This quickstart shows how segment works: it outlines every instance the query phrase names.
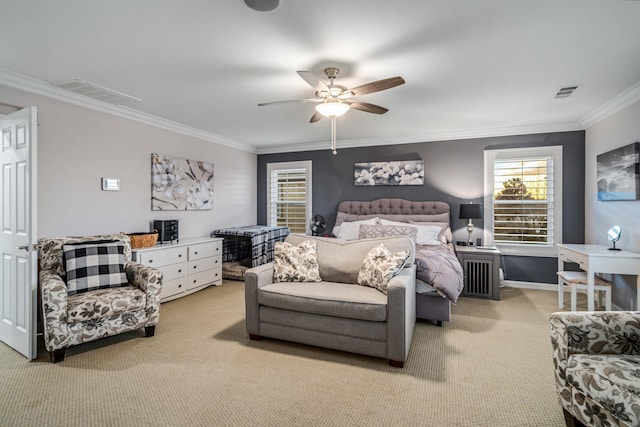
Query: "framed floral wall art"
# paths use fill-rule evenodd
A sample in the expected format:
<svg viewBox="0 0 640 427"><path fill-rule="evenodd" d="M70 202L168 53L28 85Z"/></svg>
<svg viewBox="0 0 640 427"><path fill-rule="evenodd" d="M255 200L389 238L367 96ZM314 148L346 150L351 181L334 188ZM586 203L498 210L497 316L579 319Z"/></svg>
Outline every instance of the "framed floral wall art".
<svg viewBox="0 0 640 427"><path fill-rule="evenodd" d="M213 188L214 168L212 163L202 161L178 158L152 152L151 159L152 189L152 210L208 210L213 208Z"/></svg>
<svg viewBox="0 0 640 427"><path fill-rule="evenodd" d="M424 165L422 160L410 160L408 161L375 162L355 163L354 168L354 185L359 186L392 185L424 185Z"/></svg>

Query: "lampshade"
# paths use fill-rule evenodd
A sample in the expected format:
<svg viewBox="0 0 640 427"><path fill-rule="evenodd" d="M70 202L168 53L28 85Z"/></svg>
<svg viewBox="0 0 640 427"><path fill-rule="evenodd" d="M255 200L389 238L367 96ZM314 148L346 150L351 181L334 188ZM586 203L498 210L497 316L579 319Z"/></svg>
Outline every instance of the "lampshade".
<svg viewBox="0 0 640 427"><path fill-rule="evenodd" d="M468 203L470 204L464 204L460 205L459 219L482 219L482 209L480 204Z"/></svg>
<svg viewBox="0 0 640 427"><path fill-rule="evenodd" d="M350 108L348 104L338 101L328 101L316 105L315 109L321 114L327 117L336 116L340 116L347 112Z"/></svg>

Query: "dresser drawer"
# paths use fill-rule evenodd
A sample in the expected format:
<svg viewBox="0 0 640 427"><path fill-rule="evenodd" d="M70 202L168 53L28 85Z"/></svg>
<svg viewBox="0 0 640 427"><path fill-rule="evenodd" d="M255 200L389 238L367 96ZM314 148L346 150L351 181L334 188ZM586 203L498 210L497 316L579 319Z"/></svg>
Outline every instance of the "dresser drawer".
<svg viewBox="0 0 640 427"><path fill-rule="evenodd" d="M218 281L222 279L222 272L221 268L216 268L189 275L187 279L188 281L187 288L188 290L212 283L213 282Z"/></svg>
<svg viewBox="0 0 640 427"><path fill-rule="evenodd" d="M187 291L186 281L186 277L178 279L173 280L163 281L162 288L160 295L161 300L181 293Z"/></svg>
<svg viewBox="0 0 640 427"><path fill-rule="evenodd" d="M139 261L136 262L153 267L158 267L177 263L186 261L187 257L187 247L183 247L163 248L162 250L144 251L138 252Z"/></svg>
<svg viewBox="0 0 640 427"><path fill-rule="evenodd" d="M193 261L189 261L187 270L189 275L201 272L202 271L209 270L214 268L221 267L221 256L216 256L212 257L204 258Z"/></svg>
<svg viewBox="0 0 640 427"><path fill-rule="evenodd" d="M187 272L187 263L183 262L178 263L166 266L158 267L156 268L163 273L163 282L174 280L186 276Z"/></svg>
<svg viewBox="0 0 640 427"><path fill-rule="evenodd" d="M214 241L216 242L211 242L196 244L189 246L189 260L191 261L214 256L222 254L222 241Z"/></svg>

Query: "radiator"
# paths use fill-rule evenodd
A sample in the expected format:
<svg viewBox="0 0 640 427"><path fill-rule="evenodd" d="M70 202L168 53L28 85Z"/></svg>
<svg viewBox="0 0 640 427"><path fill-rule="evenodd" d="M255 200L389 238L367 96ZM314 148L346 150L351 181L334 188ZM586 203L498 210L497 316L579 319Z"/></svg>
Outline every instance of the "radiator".
<svg viewBox="0 0 640 427"><path fill-rule="evenodd" d="M465 273L464 280L464 295L486 297L492 297L494 281L493 274L493 262L473 259L468 259L464 261L463 269Z"/></svg>

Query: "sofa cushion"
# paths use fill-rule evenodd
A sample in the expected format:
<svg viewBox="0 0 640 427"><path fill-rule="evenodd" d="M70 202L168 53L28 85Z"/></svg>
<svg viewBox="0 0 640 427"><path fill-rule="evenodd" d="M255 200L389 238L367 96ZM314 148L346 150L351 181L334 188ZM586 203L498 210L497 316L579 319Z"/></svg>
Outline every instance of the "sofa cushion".
<svg viewBox="0 0 640 427"><path fill-rule="evenodd" d="M588 354L574 354L568 358L566 373L568 382L579 391L601 405L615 417L629 425L639 425L640 420L631 408L637 404L640 394L640 356L634 355L602 354L598 355Z"/></svg>
<svg viewBox="0 0 640 427"><path fill-rule="evenodd" d="M287 242L276 242L274 248L274 282L317 282L321 281L316 253L316 244L315 240L306 240L295 246Z"/></svg>
<svg viewBox="0 0 640 427"><path fill-rule="evenodd" d="M63 249L66 271L67 294L72 295L99 289L127 286L128 282L124 267L125 260L124 255L124 243L120 241L90 241L64 244Z"/></svg>
<svg viewBox="0 0 640 427"><path fill-rule="evenodd" d="M282 282L267 285L259 288L258 301L260 305L301 312L372 321L386 321L387 311L387 296L375 289L351 284L330 282L308 283Z"/></svg>
<svg viewBox="0 0 640 427"><path fill-rule="evenodd" d="M387 295L387 287L389 280L397 274L404 265L409 255L409 251L390 252L382 243L370 250L361 267L358 274L357 283L360 285L372 287Z"/></svg>
<svg viewBox="0 0 640 427"><path fill-rule="evenodd" d="M74 295L68 297L67 302L67 323L73 323L109 317L123 313L144 310L146 303L145 293L141 290L133 286L127 286L122 288L112 289L102 289Z"/></svg>
<svg viewBox="0 0 640 427"><path fill-rule="evenodd" d="M356 284L359 271L366 256L371 248L383 243L391 252L409 251L410 255L407 264L413 264L415 246L412 240L405 236L374 239L347 241L333 238L315 237L319 271L323 281ZM290 243L296 245L310 237L299 234L290 234L285 240Z"/></svg>

